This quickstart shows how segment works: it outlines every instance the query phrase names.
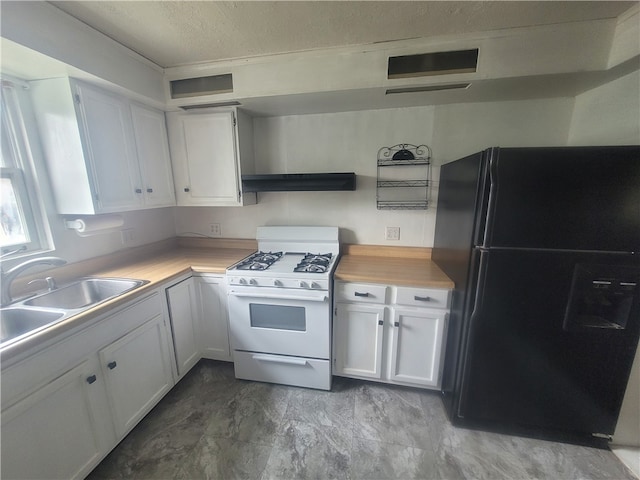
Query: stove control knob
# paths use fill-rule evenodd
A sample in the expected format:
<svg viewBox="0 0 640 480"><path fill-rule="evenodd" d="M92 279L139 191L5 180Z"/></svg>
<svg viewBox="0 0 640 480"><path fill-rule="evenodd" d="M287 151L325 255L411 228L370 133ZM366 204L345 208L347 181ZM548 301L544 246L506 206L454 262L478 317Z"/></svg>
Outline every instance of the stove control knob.
<svg viewBox="0 0 640 480"><path fill-rule="evenodd" d="M300 281L299 285L301 289L302 288L309 288L308 284L304 281Z"/></svg>
<svg viewBox="0 0 640 480"><path fill-rule="evenodd" d="M250 285L254 285L254 286L258 285L258 284L257 280L252 278L252 279L249 280Z"/></svg>
<svg viewBox="0 0 640 480"><path fill-rule="evenodd" d="M316 282L312 282L311 287L311 288L316 289L320 289L321 287L321 285L320 284Z"/></svg>
<svg viewBox="0 0 640 480"><path fill-rule="evenodd" d="M283 284L279 279L278 281L277 279L273 281L273 285L277 287L279 287L283 286Z"/></svg>
<svg viewBox="0 0 640 480"><path fill-rule="evenodd" d="M247 284L247 280L244 278L240 278L239 280L239 284L244 285L246 285Z"/></svg>

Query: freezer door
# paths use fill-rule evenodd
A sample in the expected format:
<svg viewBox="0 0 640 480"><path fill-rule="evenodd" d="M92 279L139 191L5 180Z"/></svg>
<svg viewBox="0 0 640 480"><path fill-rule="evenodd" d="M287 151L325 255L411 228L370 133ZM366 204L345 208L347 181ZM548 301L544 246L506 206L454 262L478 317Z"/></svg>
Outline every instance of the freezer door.
<svg viewBox="0 0 640 480"><path fill-rule="evenodd" d="M485 235L481 244L487 247L503 247L635 252L640 251L640 146L619 146L613 147L516 148L499 149L499 154L492 159L490 169L491 189Z"/></svg>
<svg viewBox="0 0 640 480"><path fill-rule="evenodd" d="M571 432L588 437L593 433L612 434L614 430L638 342L640 327L640 293L636 284L640 274L640 263L630 255L500 250L483 251L485 258L476 300L469 318L457 414L462 423L498 426L506 430L523 428L545 432ZM617 326L587 325L583 317L595 311L588 305L599 296L588 286L577 288L575 284L583 281L585 270L595 273L590 281L599 281L605 278L622 285L623 297L620 302L625 314L608 307L601 311L604 323L615 319Z"/></svg>

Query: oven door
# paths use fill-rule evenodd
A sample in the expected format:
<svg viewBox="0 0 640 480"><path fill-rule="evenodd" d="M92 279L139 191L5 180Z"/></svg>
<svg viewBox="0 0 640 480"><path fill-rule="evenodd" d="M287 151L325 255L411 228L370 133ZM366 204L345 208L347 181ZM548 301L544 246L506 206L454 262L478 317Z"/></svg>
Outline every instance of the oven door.
<svg viewBox="0 0 640 480"><path fill-rule="evenodd" d="M229 318L232 348L237 351L246 351L325 359L330 359L330 305L328 292L301 290L285 290L276 288L242 287L229 289Z"/></svg>

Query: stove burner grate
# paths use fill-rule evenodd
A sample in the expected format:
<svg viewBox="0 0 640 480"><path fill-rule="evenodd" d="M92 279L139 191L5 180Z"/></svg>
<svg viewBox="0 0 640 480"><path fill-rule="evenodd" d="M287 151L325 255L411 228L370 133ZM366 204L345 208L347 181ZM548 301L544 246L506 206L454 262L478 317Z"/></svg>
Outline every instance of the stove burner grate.
<svg viewBox="0 0 640 480"><path fill-rule="evenodd" d="M317 254L307 253L298 265L294 268L294 272L299 272L322 273L326 272L331 262L332 255L331 253L323 254Z"/></svg>
<svg viewBox="0 0 640 480"><path fill-rule="evenodd" d="M264 252L260 251L255 253L234 267L238 270L267 270L270 266L281 258L283 254L282 252Z"/></svg>

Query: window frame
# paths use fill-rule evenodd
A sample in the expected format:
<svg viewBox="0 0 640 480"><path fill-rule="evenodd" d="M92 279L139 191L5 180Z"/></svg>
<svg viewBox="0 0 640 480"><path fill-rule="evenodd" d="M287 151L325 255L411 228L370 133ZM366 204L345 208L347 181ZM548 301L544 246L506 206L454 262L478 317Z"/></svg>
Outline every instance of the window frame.
<svg viewBox="0 0 640 480"><path fill-rule="evenodd" d="M17 90L21 88L28 89L28 84L23 81L2 75L1 82L0 107L2 138L8 145L3 145L3 159L0 168L0 177L9 179L12 185L21 217L24 221L23 226L26 242L0 246L0 250L5 260L21 256L49 251L53 248L49 224L40 189L30 143L35 133L27 131L23 110L22 102L27 101ZM10 161L12 165L5 165L5 161Z"/></svg>

